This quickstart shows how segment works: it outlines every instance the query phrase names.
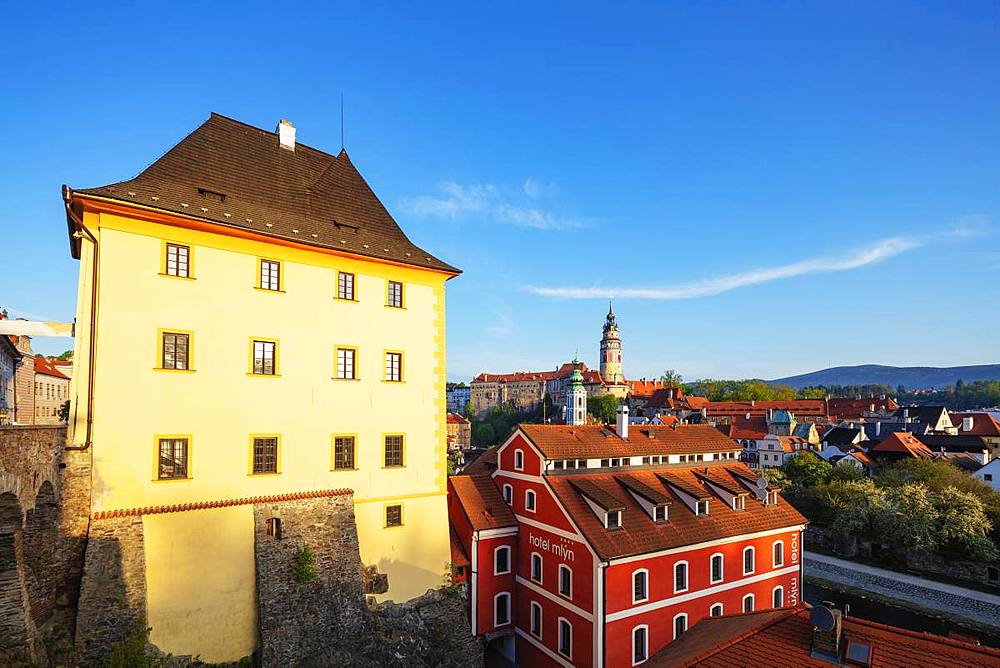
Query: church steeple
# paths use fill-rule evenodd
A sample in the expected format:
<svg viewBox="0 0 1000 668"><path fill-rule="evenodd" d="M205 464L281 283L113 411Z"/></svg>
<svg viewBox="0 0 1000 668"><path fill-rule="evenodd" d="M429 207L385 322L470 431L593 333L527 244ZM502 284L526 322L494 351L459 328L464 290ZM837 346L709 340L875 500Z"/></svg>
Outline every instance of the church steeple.
<svg viewBox="0 0 1000 668"><path fill-rule="evenodd" d="M587 406L587 392L583 383L584 379L580 369L582 365L575 357L573 361L573 370L569 379L569 385L566 392L565 420L567 425L577 426L586 424Z"/></svg>
<svg viewBox="0 0 1000 668"><path fill-rule="evenodd" d="M613 310L613 305L609 300L609 308L603 328L603 335L600 346L600 373L606 383L620 384L624 382L624 376L622 372L621 342L615 314Z"/></svg>

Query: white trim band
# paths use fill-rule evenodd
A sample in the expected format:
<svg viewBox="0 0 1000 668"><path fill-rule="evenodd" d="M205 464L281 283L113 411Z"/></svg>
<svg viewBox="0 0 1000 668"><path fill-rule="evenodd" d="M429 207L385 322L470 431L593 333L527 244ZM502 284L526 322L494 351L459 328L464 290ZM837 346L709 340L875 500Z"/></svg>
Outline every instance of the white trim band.
<svg viewBox="0 0 1000 668"><path fill-rule="evenodd" d="M515 578L515 582L559 605L581 617L593 623L593 615L580 608L565 598L552 593L540 587L535 583L525 579L518 574Z"/></svg>

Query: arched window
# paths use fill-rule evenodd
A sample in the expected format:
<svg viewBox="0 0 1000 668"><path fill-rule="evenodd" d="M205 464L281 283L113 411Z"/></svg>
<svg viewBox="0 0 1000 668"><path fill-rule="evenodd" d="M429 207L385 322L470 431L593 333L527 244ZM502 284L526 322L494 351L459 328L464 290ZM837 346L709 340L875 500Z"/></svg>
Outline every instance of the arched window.
<svg viewBox="0 0 1000 668"><path fill-rule="evenodd" d="M524 454L522 450L518 449L514 451L514 466L515 470L523 470L524 462Z"/></svg>
<svg viewBox="0 0 1000 668"><path fill-rule="evenodd" d="M675 564L674 573L674 590L676 593L688 590L688 561L680 561Z"/></svg>
<svg viewBox="0 0 1000 668"><path fill-rule="evenodd" d="M755 551L754 547L746 547L743 551L743 574L748 575L754 573L755 569Z"/></svg>
<svg viewBox="0 0 1000 668"><path fill-rule="evenodd" d="M687 613L681 613L673 617L673 627L674 631L673 638L676 639L682 635L687 629L688 616Z"/></svg>
<svg viewBox="0 0 1000 668"><path fill-rule="evenodd" d="M494 626L496 627L505 625L510 623L510 619L511 607L510 603L511 597L510 593L503 592L497 594L494 599Z"/></svg>
<svg viewBox="0 0 1000 668"><path fill-rule="evenodd" d="M559 572L558 590L561 595L570 598L572 597L572 572L570 568L564 564L560 564L558 572Z"/></svg>
<svg viewBox="0 0 1000 668"><path fill-rule="evenodd" d="M748 594L743 597L742 602L743 612L745 613L754 612L754 598L755 598L753 594Z"/></svg>
<svg viewBox="0 0 1000 668"><path fill-rule="evenodd" d="M531 580L538 583L542 583L542 571L543 561L542 556L538 553L531 553L531 565L530 574Z"/></svg>
<svg viewBox="0 0 1000 668"><path fill-rule="evenodd" d="M512 499L513 489L510 484L504 484L502 488L502 495L505 502L509 505L512 503Z"/></svg>
<svg viewBox="0 0 1000 668"><path fill-rule="evenodd" d="M564 618L558 618L558 649L559 653L568 658L572 658L572 627L570 622Z"/></svg>
<svg viewBox="0 0 1000 668"><path fill-rule="evenodd" d="M634 628L632 632L633 640L633 658L632 665L637 665L645 662L648 657L648 625L642 625Z"/></svg>
<svg viewBox="0 0 1000 668"><path fill-rule="evenodd" d="M640 569L633 572L633 604L639 603L648 600L648 569Z"/></svg>
<svg viewBox="0 0 1000 668"><path fill-rule="evenodd" d="M721 553L715 553L710 558L710 582L714 584L722 582L724 578L724 555Z"/></svg>
<svg viewBox="0 0 1000 668"><path fill-rule="evenodd" d="M509 546L499 546L494 551L494 575L507 574L511 572L511 550Z"/></svg>
<svg viewBox="0 0 1000 668"><path fill-rule="evenodd" d="M527 489L525 493L525 509L534 513L536 505L536 494L534 490Z"/></svg>
<svg viewBox="0 0 1000 668"><path fill-rule="evenodd" d="M783 548L783 541L779 540L773 543L772 554L773 552L773 567L777 568L783 566L784 561Z"/></svg>
<svg viewBox="0 0 1000 668"><path fill-rule="evenodd" d="M722 616L724 613L724 608L722 603L715 603L710 608L710 616L715 617Z"/></svg>
<svg viewBox="0 0 1000 668"><path fill-rule="evenodd" d="M772 603L774 608L780 608L784 607L783 587L778 586L773 589L772 596Z"/></svg>
<svg viewBox="0 0 1000 668"><path fill-rule="evenodd" d="M529 630L532 635L540 639L542 638L542 608L540 604L534 601L530 602L530 625Z"/></svg>

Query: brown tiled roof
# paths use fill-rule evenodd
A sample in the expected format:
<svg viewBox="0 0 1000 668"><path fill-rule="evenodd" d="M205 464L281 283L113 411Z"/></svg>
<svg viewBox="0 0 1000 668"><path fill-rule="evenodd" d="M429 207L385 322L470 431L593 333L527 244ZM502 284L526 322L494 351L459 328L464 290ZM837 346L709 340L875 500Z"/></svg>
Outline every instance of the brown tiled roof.
<svg viewBox="0 0 1000 668"><path fill-rule="evenodd" d="M629 439L622 439L612 430L600 425L572 426L563 425L520 424L519 428L547 459L592 458L603 458L665 454L686 454L733 451L740 447L710 425L679 425L673 426L651 425L633 426L629 428Z"/></svg>
<svg viewBox="0 0 1000 668"><path fill-rule="evenodd" d="M825 400L804 400L746 401L709 401L705 407L707 416L711 417L716 416L758 415L763 415L769 410L784 410L792 412L796 417L809 416L827 416L827 408Z"/></svg>
<svg viewBox="0 0 1000 668"><path fill-rule="evenodd" d="M865 412L882 410L891 412L897 410L899 406L892 398L864 398L860 399L846 398L829 398L827 402L829 414L841 420L860 419Z"/></svg>
<svg viewBox="0 0 1000 668"><path fill-rule="evenodd" d="M733 666L769 666L777 668L796 668L801 666L830 667L830 663L810 657L813 629L807 604L793 608L763 611L749 614L704 618L681 637L653 656L645 665L656 668L683 667L729 668ZM850 638L868 644L873 648L871 668L954 668L959 666L971 668L1000 666L1000 650L931 634L907 630L853 617L843 618L842 648Z"/></svg>
<svg viewBox="0 0 1000 668"><path fill-rule="evenodd" d="M461 472L465 475L488 475L493 473L498 467L497 452L495 447L491 447L467 464ZM467 451L466 456L468 459L469 453L474 451Z"/></svg>
<svg viewBox="0 0 1000 668"><path fill-rule="evenodd" d="M659 505L672 503L670 497L662 491L644 483L628 475L621 475L616 477L617 482L626 488L634 492L646 500L653 504Z"/></svg>
<svg viewBox="0 0 1000 668"><path fill-rule="evenodd" d="M951 413L952 423L959 428L959 434L964 435L989 436L1000 436L1000 423L991 415L987 413L979 413L964 412L960 413ZM967 431L962 430L963 418L972 418L973 422L972 429Z"/></svg>
<svg viewBox="0 0 1000 668"><path fill-rule="evenodd" d="M294 151L280 147L277 134L213 113L210 118L133 179L105 186L74 191L76 196L105 198L207 221L241 230L358 255L458 274L459 270L420 249L408 239L342 149L337 157L297 142ZM74 244L74 256L78 256L78 246Z"/></svg>
<svg viewBox="0 0 1000 668"><path fill-rule="evenodd" d="M575 490L606 511L625 510L625 504L613 495L609 494L603 489L586 478L581 478L577 479L571 479L570 483Z"/></svg>
<svg viewBox="0 0 1000 668"><path fill-rule="evenodd" d="M230 499L214 500L170 505L98 511L93 514L91 519L98 520L121 517L180 512L208 509L305 499L339 496L353 495L353 490L346 488L322 490Z"/></svg>
<svg viewBox="0 0 1000 668"><path fill-rule="evenodd" d="M503 500L499 491L491 478L484 475L455 475L447 479L457 499L474 530L492 529L517 526L517 521L509 506Z"/></svg>
<svg viewBox="0 0 1000 668"><path fill-rule="evenodd" d="M731 422L730 437L736 439L761 439L768 435L768 430L766 419L763 415L751 416L748 420L745 415L732 416Z"/></svg>
<svg viewBox="0 0 1000 668"><path fill-rule="evenodd" d="M448 412L447 417L447 424L457 424L461 425L470 423L468 422L470 421L460 414Z"/></svg>
<svg viewBox="0 0 1000 668"><path fill-rule="evenodd" d="M783 499L776 505L767 506L755 499L747 499L746 510L735 510L721 502L711 504L708 516L696 516L684 503L672 503L667 523L656 524L619 481L621 473L603 472L546 476L546 480L588 541L601 558L606 559L641 554L761 531L805 524L807 520ZM621 529L607 530L592 511L573 483L585 480L614 498L624 507ZM694 474L695 466L687 469L643 469L631 471L626 475L664 494L669 490L657 476L668 470L671 479L681 481L687 487L702 488ZM729 465L728 468L743 470L742 466ZM747 468L745 475L755 477Z"/></svg>
<svg viewBox="0 0 1000 668"><path fill-rule="evenodd" d="M655 391L664 389L668 387L662 380L651 380L642 379L638 380L629 380L625 382L629 389L629 394L635 397L652 396ZM681 388L676 388L677 394L682 394Z"/></svg>

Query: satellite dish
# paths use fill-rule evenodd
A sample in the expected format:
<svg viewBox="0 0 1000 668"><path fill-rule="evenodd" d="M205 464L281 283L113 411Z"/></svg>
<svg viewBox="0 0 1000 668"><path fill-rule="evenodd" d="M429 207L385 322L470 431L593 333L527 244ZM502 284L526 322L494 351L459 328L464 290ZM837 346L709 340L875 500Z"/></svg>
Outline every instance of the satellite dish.
<svg viewBox="0 0 1000 668"><path fill-rule="evenodd" d="M758 478L757 483L757 487L762 490L767 488L768 484L768 483L767 479L762 476Z"/></svg>
<svg viewBox="0 0 1000 668"><path fill-rule="evenodd" d="M818 630L824 632L828 632L833 630L835 626L835 619L832 611L828 608L821 606L815 606L810 611L810 620L813 626Z"/></svg>

